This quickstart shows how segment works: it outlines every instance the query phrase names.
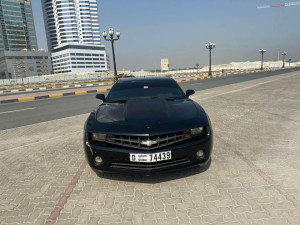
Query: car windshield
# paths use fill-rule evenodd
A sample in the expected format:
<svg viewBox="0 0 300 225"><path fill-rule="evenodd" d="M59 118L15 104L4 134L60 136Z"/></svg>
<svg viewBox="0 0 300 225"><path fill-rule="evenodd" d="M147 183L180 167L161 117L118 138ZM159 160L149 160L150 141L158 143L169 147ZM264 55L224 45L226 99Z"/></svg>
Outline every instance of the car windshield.
<svg viewBox="0 0 300 225"><path fill-rule="evenodd" d="M182 90L174 80L162 79L147 79L143 80L135 80L123 82L119 82L114 85L109 94L106 101L130 100L130 99L153 98L159 97L166 98L178 99L185 98L185 96Z"/></svg>

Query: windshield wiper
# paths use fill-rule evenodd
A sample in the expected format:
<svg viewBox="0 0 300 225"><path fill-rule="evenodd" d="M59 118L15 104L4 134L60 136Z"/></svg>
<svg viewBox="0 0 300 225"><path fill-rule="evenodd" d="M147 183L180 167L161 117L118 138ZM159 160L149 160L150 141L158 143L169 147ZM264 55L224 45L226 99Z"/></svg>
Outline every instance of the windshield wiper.
<svg viewBox="0 0 300 225"><path fill-rule="evenodd" d="M117 100L107 101L104 103L124 103L128 101L127 99L119 99Z"/></svg>

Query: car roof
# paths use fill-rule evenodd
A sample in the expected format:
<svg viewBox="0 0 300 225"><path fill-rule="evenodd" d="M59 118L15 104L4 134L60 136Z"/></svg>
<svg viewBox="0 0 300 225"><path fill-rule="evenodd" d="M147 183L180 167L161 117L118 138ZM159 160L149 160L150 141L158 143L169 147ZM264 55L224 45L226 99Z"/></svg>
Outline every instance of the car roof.
<svg viewBox="0 0 300 225"><path fill-rule="evenodd" d="M144 77L146 78L142 77L141 78L133 77L135 78L130 78L119 80L118 79L118 83L123 83L135 81L160 81L173 80L172 78L164 77Z"/></svg>

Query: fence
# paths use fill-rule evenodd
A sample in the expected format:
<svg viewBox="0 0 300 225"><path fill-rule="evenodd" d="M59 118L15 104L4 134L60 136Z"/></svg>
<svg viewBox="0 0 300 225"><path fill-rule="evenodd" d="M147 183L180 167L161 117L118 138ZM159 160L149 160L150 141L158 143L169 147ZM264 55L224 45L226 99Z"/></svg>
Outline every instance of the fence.
<svg viewBox="0 0 300 225"><path fill-rule="evenodd" d="M13 79L0 79L0 85L2 86L21 85L45 83L49 83L68 82L89 81L94 81L102 79L108 79L113 77L113 74L105 73L107 74L101 73L103 74L98 74L72 75L52 75L36 76L28 77Z"/></svg>
<svg viewBox="0 0 300 225"><path fill-rule="evenodd" d="M91 82L103 79L108 79L113 78L113 73L105 73L103 72L98 74L78 74L52 75L48 75L28 77L13 79L0 79L0 86L7 86L35 84L46 83L71 82L87 81ZM181 70L162 72L151 72L141 71L132 73L135 77L158 76L178 76L182 74L192 74L207 73L207 67L200 69L193 69ZM255 65L231 66L214 66L212 69L213 72L222 71L220 70L232 71L251 70L255 70L260 69L260 65ZM282 64L278 63L274 63L270 64L266 63L264 65L264 69L281 68ZM286 68L291 67L300 66L300 62L296 63L286 63Z"/></svg>

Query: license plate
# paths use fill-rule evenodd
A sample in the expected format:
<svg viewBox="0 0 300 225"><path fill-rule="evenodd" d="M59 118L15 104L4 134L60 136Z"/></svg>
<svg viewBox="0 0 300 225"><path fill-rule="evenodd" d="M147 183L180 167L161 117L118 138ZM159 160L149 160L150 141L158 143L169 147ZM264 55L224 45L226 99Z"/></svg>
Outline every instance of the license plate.
<svg viewBox="0 0 300 225"><path fill-rule="evenodd" d="M144 162L146 163L155 162L169 160L171 159L171 151L165 151L167 152L163 152L151 154L130 154L130 161L133 162Z"/></svg>

